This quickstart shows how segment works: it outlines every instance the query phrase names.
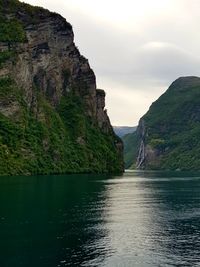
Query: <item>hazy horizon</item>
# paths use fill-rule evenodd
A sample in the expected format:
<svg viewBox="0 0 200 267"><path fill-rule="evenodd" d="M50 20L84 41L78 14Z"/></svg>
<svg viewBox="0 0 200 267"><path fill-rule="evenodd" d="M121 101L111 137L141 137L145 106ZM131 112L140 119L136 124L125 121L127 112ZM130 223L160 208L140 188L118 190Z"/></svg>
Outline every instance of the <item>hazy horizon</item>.
<svg viewBox="0 0 200 267"><path fill-rule="evenodd" d="M169 86L174 80L181 76L199 76L200 62L199 52L200 38L197 34L197 27L200 23L200 18L198 12L200 5L200 1L196 0L186 1L188 0L143 0L139 1L133 0L116 1L112 0L108 1L76 0L57 0L57 2L50 0L26 0L27 3L44 7L61 14L66 20L72 24L75 36L75 42L82 54L89 59L90 66L95 71L97 82L97 87L106 90L106 104L112 125L121 126L134 126L138 124L139 118L145 114L152 102L156 100Z"/></svg>

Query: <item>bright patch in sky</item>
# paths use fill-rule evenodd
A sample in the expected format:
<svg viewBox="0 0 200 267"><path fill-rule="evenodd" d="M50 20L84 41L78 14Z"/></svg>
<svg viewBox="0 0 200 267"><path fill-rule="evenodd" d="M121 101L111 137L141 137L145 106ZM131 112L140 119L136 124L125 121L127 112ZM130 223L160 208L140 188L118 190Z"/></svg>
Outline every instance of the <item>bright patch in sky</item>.
<svg viewBox="0 0 200 267"><path fill-rule="evenodd" d="M110 0L103 0L99 1L89 0L67 0L65 6L70 6L74 8L97 18L98 19L104 19L109 21L114 24L126 23L135 20L140 19L144 19L146 15L151 14L158 12L162 9L166 9L171 2L166 0L150 0L152 1L146 0L126 0L122 1Z"/></svg>

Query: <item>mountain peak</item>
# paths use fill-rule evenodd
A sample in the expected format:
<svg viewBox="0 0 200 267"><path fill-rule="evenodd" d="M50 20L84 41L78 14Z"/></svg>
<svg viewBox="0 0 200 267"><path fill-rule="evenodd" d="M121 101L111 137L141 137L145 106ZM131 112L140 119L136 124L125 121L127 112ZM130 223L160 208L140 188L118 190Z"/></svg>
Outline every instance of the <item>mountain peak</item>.
<svg viewBox="0 0 200 267"><path fill-rule="evenodd" d="M176 89L181 90L193 87L200 86L200 78L196 76L183 76L185 77L180 77L173 82L170 86L169 89Z"/></svg>

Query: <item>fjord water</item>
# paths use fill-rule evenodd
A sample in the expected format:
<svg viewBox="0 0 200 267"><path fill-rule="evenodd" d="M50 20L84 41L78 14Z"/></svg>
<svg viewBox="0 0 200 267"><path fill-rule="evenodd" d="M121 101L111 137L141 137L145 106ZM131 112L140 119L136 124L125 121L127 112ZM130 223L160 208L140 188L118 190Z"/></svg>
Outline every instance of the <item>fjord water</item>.
<svg viewBox="0 0 200 267"><path fill-rule="evenodd" d="M121 176L83 175L28 177L0 177L0 267L26 267L87 266L136 266L140 267L147 266L199 266L200 262L200 174L190 173L129 172Z"/></svg>

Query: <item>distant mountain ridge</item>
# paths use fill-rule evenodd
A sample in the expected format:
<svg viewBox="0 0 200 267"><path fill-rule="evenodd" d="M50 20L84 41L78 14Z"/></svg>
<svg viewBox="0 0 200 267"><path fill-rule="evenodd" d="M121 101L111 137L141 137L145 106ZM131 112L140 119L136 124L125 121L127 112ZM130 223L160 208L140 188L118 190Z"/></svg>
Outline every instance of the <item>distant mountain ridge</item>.
<svg viewBox="0 0 200 267"><path fill-rule="evenodd" d="M119 136L120 138L127 134L135 132L137 128L137 126L132 126L134 127L128 126L113 126L113 127L115 134Z"/></svg>
<svg viewBox="0 0 200 267"><path fill-rule="evenodd" d="M123 151L124 159L125 169L127 169L131 167L136 156L136 154L137 150L136 150L134 145L136 141L135 142L136 132L137 126L132 127L130 126L113 126L113 127L115 134L119 136L123 142L124 148L124 153Z"/></svg>

